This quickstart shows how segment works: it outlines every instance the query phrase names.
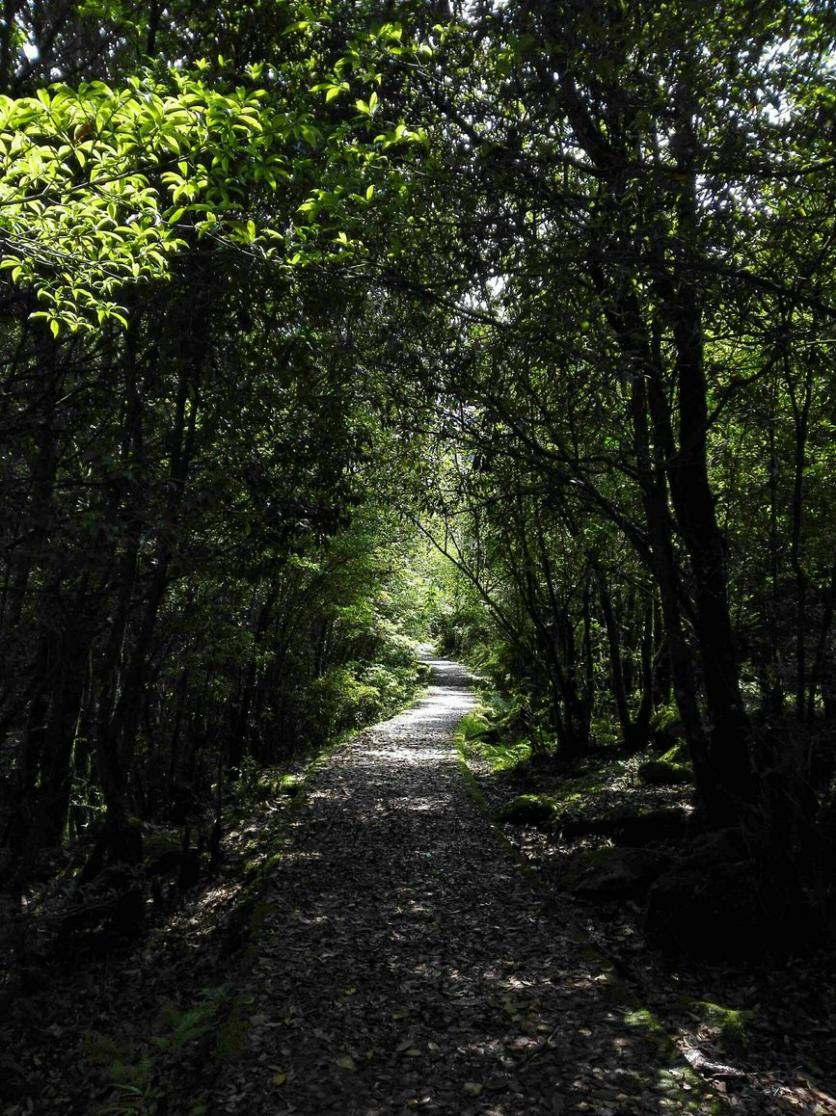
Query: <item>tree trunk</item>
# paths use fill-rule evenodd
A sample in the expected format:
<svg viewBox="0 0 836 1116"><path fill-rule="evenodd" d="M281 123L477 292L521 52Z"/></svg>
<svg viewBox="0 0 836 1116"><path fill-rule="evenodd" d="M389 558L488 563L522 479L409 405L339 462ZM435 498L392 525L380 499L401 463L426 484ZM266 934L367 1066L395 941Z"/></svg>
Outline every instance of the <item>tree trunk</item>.
<svg viewBox="0 0 836 1116"><path fill-rule="evenodd" d="M613 609L611 596L603 574L600 570L596 570L608 646L613 694L623 741L628 747L631 737L632 727L622 665L621 640Z"/></svg>
<svg viewBox="0 0 836 1116"><path fill-rule="evenodd" d="M659 283L673 326L676 377L679 391L679 444L669 461L670 489L679 531L688 552L694 581L694 625L700 650L709 722L710 759L724 822L739 818L742 807L754 799L755 790L749 752L751 730L739 687L739 673L727 594L726 546L716 516L707 463L708 406L704 364L702 315L699 292L692 283L693 263L691 257L698 245L698 223L696 203L695 139L687 104L678 104L679 125L675 155L683 180L678 203L679 244L672 249L675 261L673 276L659 271Z"/></svg>

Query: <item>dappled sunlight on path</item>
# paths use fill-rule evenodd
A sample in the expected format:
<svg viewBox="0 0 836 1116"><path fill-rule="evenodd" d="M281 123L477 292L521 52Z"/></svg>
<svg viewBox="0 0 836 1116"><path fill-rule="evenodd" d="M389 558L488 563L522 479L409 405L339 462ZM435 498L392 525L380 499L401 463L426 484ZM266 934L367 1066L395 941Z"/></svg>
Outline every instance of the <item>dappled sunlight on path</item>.
<svg viewBox="0 0 836 1116"><path fill-rule="evenodd" d="M474 703L466 673L457 663L432 659L432 686L410 710L364 733L328 760L316 777L307 807L299 812L286 855L273 874L250 969L238 987L243 1050L220 1081L220 1112L362 1116L412 1112L506 1116L591 1112L604 1116L666 1112L671 1081L653 1066L659 1050L641 1021L627 1019L611 974L570 925L559 921L513 860L500 848L485 816L469 798L452 743L454 725Z"/></svg>

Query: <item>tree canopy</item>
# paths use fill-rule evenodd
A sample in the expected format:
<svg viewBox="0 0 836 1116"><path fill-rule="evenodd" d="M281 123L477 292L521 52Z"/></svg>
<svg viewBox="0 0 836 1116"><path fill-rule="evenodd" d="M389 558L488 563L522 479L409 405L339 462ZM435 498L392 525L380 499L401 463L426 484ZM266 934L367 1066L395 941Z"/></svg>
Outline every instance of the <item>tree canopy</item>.
<svg viewBox="0 0 836 1116"><path fill-rule="evenodd" d="M399 706L415 683L409 639L433 637L481 667L527 720L538 748L569 767L599 747L638 753L681 732L707 828L747 825L772 851L789 841L799 856L832 831L836 686L833 349L834 341L834 18L827 0L563 2L386 3L284 0L242 5L91 0L38 4L11 2L0 30L0 493L0 623L6 668L0 692L0 863L19 902L55 850L76 842L84 882L119 864L141 864L143 823L200 819L220 841L223 794L255 765L272 765Z"/></svg>

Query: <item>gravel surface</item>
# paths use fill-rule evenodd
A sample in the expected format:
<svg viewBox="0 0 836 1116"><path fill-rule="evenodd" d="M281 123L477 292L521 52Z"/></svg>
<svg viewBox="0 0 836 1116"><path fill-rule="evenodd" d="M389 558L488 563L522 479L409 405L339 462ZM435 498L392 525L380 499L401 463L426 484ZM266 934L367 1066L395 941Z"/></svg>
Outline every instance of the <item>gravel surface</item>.
<svg viewBox="0 0 836 1116"><path fill-rule="evenodd" d="M293 824L286 853L270 878L250 961L236 987L243 1036L240 1056L225 1065L213 1093L219 1112L357 1116L412 1112L463 1114L594 1113L605 1116L682 1111L706 1112L649 1027L631 1017L611 970L531 883L514 858L497 847L497 832L468 792L451 738L456 722L474 704L465 670L453 662L432 659L432 683L426 696L408 711L362 734L324 763L313 780L309 800Z"/></svg>

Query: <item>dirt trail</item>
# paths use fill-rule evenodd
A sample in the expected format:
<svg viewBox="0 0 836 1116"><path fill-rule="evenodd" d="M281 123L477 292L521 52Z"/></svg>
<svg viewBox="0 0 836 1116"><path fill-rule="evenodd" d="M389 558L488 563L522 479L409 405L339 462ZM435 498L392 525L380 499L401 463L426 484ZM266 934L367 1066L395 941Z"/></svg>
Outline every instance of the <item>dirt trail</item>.
<svg viewBox="0 0 836 1116"><path fill-rule="evenodd" d="M250 967L236 987L244 1023L241 1056L223 1070L213 1094L220 1112L354 1116L411 1112L511 1116L592 1112L599 1116L686 1111L687 1091L672 1104L669 1064L647 1029L625 1020L625 1009L609 972L554 910L544 910L544 899L512 858L499 848L488 818L469 796L451 739L456 722L474 704L465 670L453 662L432 659L433 679L427 695L408 711L358 736L323 765L290 834L288 851L270 879L263 926Z"/></svg>

